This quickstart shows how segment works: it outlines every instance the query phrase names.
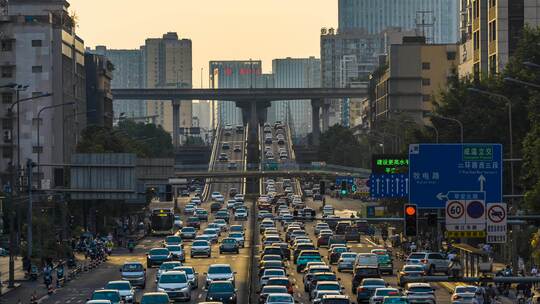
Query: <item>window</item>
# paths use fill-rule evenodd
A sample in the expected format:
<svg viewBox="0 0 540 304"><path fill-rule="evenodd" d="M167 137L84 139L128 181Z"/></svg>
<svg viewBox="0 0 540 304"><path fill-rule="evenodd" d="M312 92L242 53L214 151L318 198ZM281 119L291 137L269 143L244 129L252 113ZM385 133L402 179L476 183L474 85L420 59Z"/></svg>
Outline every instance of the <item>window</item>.
<svg viewBox="0 0 540 304"><path fill-rule="evenodd" d="M43 147L41 146L33 146L32 151L32 153L43 153Z"/></svg>
<svg viewBox="0 0 540 304"><path fill-rule="evenodd" d="M10 147L3 147L2 152L2 154L3 158L12 158L12 148Z"/></svg>
<svg viewBox="0 0 540 304"><path fill-rule="evenodd" d="M497 31L496 20L495 20L489 23L489 41L495 41L497 38Z"/></svg>
<svg viewBox="0 0 540 304"><path fill-rule="evenodd" d="M3 92L1 96L2 96L2 103L7 104L12 104L13 102L13 93L9 92Z"/></svg>
<svg viewBox="0 0 540 304"><path fill-rule="evenodd" d="M498 4L496 4L496 0L489 0L490 7L494 7Z"/></svg>
<svg viewBox="0 0 540 304"><path fill-rule="evenodd" d="M41 73L42 71L42 66L32 66L32 73Z"/></svg>
<svg viewBox="0 0 540 304"><path fill-rule="evenodd" d="M14 40L2 40L0 45L1 51L12 51L13 41Z"/></svg>
<svg viewBox="0 0 540 304"><path fill-rule="evenodd" d="M32 40L32 47L41 47L42 45L42 40Z"/></svg>
<svg viewBox="0 0 540 304"><path fill-rule="evenodd" d="M430 62L423 62L422 65L422 69L425 70L430 70Z"/></svg>
<svg viewBox="0 0 540 304"><path fill-rule="evenodd" d="M6 130L10 130L11 128L11 119L7 118L3 118L5 119L2 119L2 129Z"/></svg>
<svg viewBox="0 0 540 304"><path fill-rule="evenodd" d="M447 53L447 60L455 60L456 58L456 52L454 51L450 51L448 52Z"/></svg>
<svg viewBox="0 0 540 304"><path fill-rule="evenodd" d="M478 50L479 48L479 33L478 31L473 33L473 48L474 50Z"/></svg>
<svg viewBox="0 0 540 304"><path fill-rule="evenodd" d="M425 102L429 102L431 100L431 96L429 95L422 95L422 101Z"/></svg>
<svg viewBox="0 0 540 304"><path fill-rule="evenodd" d="M12 78L13 76L13 67L11 66L2 66L1 69L1 77L4 78Z"/></svg>
<svg viewBox="0 0 540 304"><path fill-rule="evenodd" d="M423 78L422 81L422 85L425 86L429 86L430 84L430 79L428 78Z"/></svg>

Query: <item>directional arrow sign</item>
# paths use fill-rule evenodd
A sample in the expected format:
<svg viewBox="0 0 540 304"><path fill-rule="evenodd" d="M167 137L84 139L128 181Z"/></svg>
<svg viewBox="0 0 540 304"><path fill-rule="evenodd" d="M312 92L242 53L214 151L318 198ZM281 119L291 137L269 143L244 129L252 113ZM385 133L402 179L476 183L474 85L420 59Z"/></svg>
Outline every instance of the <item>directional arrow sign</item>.
<svg viewBox="0 0 540 304"><path fill-rule="evenodd" d="M408 193L408 179L406 174L371 174L370 179L370 196L374 198L388 198L407 197Z"/></svg>
<svg viewBox="0 0 540 304"><path fill-rule="evenodd" d="M466 192L473 191L485 193L485 203L497 203L502 201L502 146L498 144L414 144L409 146L409 203L416 204L420 208L444 208L446 200L445 195L452 191Z"/></svg>

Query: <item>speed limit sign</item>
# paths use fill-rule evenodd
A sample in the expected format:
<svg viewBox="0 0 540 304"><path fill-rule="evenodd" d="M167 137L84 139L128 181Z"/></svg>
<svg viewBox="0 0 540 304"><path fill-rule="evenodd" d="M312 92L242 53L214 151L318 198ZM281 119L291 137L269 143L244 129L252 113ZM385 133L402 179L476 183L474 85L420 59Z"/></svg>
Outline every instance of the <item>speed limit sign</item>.
<svg viewBox="0 0 540 304"><path fill-rule="evenodd" d="M452 226L465 224L465 202L458 200L450 200L446 202L446 222L447 230L453 230Z"/></svg>

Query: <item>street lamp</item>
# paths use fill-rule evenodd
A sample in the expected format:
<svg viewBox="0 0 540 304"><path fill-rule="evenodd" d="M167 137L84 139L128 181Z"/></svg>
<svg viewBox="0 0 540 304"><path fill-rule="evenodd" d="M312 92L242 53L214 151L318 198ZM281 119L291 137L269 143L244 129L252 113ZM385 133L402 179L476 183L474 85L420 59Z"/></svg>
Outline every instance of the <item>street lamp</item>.
<svg viewBox="0 0 540 304"><path fill-rule="evenodd" d="M504 80L505 82L509 82L514 83L528 87L531 87L535 89L540 89L540 85L533 83L520 80L515 78L509 77L505 77Z"/></svg>
<svg viewBox="0 0 540 304"><path fill-rule="evenodd" d="M427 114L425 115L429 117L434 117L445 120L452 121L458 124L460 128L460 138L462 144L464 141L464 135L463 131L464 127L463 128L463 123L457 119L436 114L432 112L425 113Z"/></svg>
<svg viewBox="0 0 540 304"><path fill-rule="evenodd" d="M511 197L512 206L515 207L514 204L514 168L513 145L513 136L512 113L512 104L511 100L507 97L501 94L491 92L475 88L468 88L468 91L493 97L501 99L505 101L508 107L508 112L509 134L509 141L510 149L509 147L510 159L510 165L511 185L511 189L512 199ZM517 235L513 228L513 247L515 251L517 247ZM514 266L517 266L517 256L518 255L514 254Z"/></svg>
<svg viewBox="0 0 540 304"><path fill-rule="evenodd" d="M37 161L38 173L39 179L38 188L41 188L41 179L40 160L41 151L40 138L40 126L41 122L40 117L42 112L49 109L66 106L75 104L75 102L66 102L68 103L63 103L44 107L38 111L37 118Z"/></svg>

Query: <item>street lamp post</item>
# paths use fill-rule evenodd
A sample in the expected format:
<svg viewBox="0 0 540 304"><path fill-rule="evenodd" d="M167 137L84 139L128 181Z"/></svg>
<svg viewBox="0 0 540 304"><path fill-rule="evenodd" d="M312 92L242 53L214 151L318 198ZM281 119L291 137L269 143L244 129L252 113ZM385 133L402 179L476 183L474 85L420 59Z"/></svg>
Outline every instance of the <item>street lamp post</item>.
<svg viewBox="0 0 540 304"><path fill-rule="evenodd" d="M75 102L66 102L68 103L63 103L44 107L38 111L37 118L37 164L39 180L38 187L41 188L41 178L40 159L41 152L40 137L40 126L41 122L40 117L42 112L49 109L66 106L75 104Z"/></svg>
<svg viewBox="0 0 540 304"><path fill-rule="evenodd" d="M445 120L452 121L458 124L460 128L460 140L462 144L464 141L464 129L463 124L460 120L453 118L444 116L431 112L426 114L428 115L426 116L434 117Z"/></svg>
<svg viewBox="0 0 540 304"><path fill-rule="evenodd" d="M510 99L504 95L483 90L475 88L468 88L468 91L493 97L501 99L505 101L508 107L509 138L510 167L511 191L512 196L511 201L512 206L517 210L514 199L514 165L513 142L513 135L512 112L512 103ZM513 255L512 253L513 259L514 269L518 269L517 252L517 234L516 230L518 226L512 229Z"/></svg>

